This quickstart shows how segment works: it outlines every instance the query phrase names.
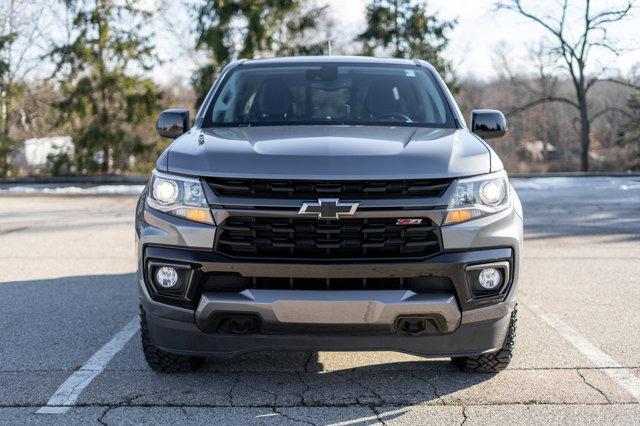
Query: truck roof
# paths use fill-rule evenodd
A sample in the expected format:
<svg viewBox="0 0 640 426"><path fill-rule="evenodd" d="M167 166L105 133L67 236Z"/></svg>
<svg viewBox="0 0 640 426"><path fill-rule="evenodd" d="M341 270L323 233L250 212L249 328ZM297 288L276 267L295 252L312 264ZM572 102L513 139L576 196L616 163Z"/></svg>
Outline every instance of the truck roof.
<svg viewBox="0 0 640 426"><path fill-rule="evenodd" d="M386 58L381 58L362 56L344 56L337 55L333 56L302 56L284 57L257 59L251 59L243 61L243 64L268 64L291 63L307 63L311 62L318 63L360 63L383 64L412 65L416 65L416 61L412 59Z"/></svg>

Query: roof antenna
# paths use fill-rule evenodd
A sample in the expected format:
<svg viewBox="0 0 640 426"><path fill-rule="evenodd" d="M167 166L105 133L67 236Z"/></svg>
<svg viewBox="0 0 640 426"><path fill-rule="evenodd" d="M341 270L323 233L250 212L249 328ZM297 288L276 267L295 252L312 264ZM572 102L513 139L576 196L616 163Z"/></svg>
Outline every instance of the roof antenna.
<svg viewBox="0 0 640 426"><path fill-rule="evenodd" d="M331 56L332 52L332 42L329 38L329 40L327 40L327 46L328 56Z"/></svg>

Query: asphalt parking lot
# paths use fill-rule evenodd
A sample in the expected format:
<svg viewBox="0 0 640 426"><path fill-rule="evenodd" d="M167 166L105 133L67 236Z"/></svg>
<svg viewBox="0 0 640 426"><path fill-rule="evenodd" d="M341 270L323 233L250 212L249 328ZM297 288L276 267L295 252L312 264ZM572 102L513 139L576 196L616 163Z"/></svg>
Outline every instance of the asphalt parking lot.
<svg viewBox="0 0 640 426"><path fill-rule="evenodd" d="M640 418L640 178L597 178L544 178L514 181L524 204L526 223L525 257L520 277L519 325L516 356L508 370L496 375L459 373L445 360L428 360L392 352L334 353L260 353L209 361L201 372L184 375L160 375L149 370L144 361L136 328L118 348L104 370L90 372L74 405L64 413L40 414L57 390L106 344L124 331L137 315L133 224L136 196L0 196L0 423L62 424L173 423L252 424L361 424L584 423L638 424Z"/></svg>

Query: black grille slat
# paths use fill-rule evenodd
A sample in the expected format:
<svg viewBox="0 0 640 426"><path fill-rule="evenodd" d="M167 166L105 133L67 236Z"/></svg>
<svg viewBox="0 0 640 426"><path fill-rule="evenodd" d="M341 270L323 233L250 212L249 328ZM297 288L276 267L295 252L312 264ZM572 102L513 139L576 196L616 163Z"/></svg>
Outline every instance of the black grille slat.
<svg viewBox="0 0 640 426"><path fill-rule="evenodd" d="M442 183L440 184L417 184L410 186L407 190L410 192L436 191L445 189L448 187L449 183Z"/></svg>
<svg viewBox="0 0 640 426"><path fill-rule="evenodd" d="M402 180L376 181L317 181L293 180L242 179L210 178L207 183L217 195L243 197L314 199L321 197L334 197L342 199L355 199L353 200L417 197L429 198L442 196L450 184L452 179Z"/></svg>
<svg viewBox="0 0 640 426"><path fill-rule="evenodd" d="M383 218L327 220L319 220L312 218L240 217L231 217L219 226L216 247L216 252L235 257L263 258L308 259L326 260L335 259L390 258L424 258L440 253L440 243L437 229L428 218L423 219L424 223L420 225L396 225L397 218Z"/></svg>
<svg viewBox="0 0 640 426"><path fill-rule="evenodd" d="M399 278L386 278L382 279L362 278L288 278L288 288L292 290L332 290L336 291L345 290L364 290L368 288L369 283L372 283L373 288L377 290L401 290L406 289L405 279ZM256 289L278 289L283 288L283 278L253 277L252 282L252 287Z"/></svg>
<svg viewBox="0 0 640 426"><path fill-rule="evenodd" d="M415 242L408 242L403 246L408 247L428 247L440 245L437 241L427 241L421 242L417 241Z"/></svg>
<svg viewBox="0 0 640 426"><path fill-rule="evenodd" d="M248 185L225 183L211 182L210 184L213 189L217 191L226 191L230 192L234 191L239 192L249 191L252 189Z"/></svg>

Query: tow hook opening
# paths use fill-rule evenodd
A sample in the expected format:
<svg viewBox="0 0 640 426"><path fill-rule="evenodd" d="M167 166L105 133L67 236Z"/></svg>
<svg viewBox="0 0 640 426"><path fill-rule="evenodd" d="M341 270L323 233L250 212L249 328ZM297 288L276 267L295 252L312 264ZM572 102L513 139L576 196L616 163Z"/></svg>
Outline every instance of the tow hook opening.
<svg viewBox="0 0 640 426"><path fill-rule="evenodd" d="M223 319L217 331L220 333L241 334L255 334L259 332L259 323L258 319L252 316L234 316L229 318Z"/></svg>
<svg viewBox="0 0 640 426"><path fill-rule="evenodd" d="M426 317L402 317L397 320L396 332L402 333L414 336L426 334L431 334L438 333L438 329L431 319Z"/></svg>
<svg viewBox="0 0 640 426"><path fill-rule="evenodd" d="M198 326L204 331L209 333L232 334L257 334L261 332L261 322L259 317L255 315L222 313L215 316L202 324Z"/></svg>

